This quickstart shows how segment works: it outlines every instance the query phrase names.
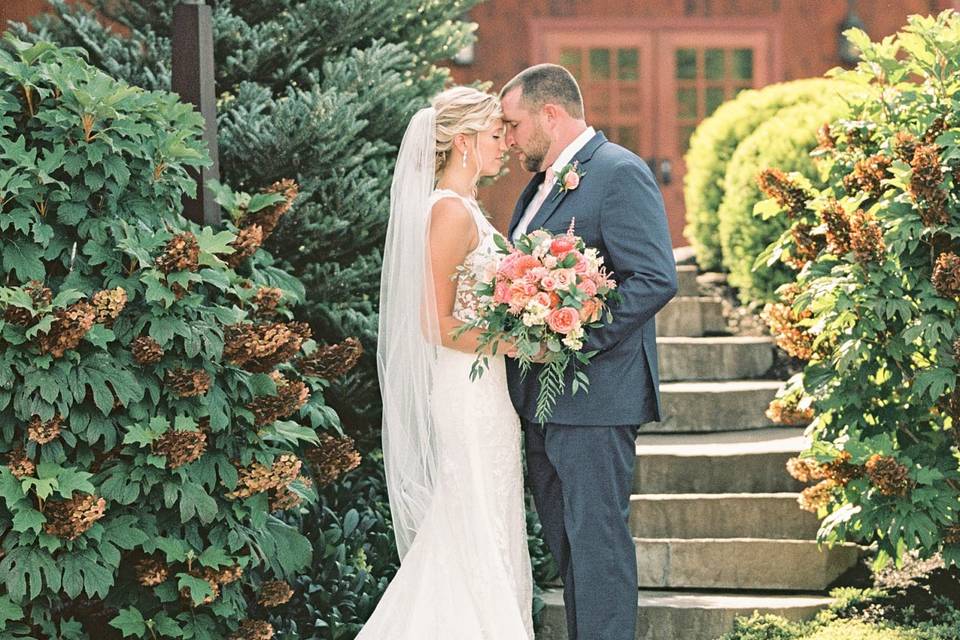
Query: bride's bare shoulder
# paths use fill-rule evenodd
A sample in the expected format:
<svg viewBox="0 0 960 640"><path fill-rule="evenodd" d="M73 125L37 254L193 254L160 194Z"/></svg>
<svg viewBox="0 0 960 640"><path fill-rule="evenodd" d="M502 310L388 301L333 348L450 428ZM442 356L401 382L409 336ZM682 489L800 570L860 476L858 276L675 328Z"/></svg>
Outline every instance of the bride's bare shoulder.
<svg viewBox="0 0 960 640"><path fill-rule="evenodd" d="M476 243L478 234L473 216L463 201L455 196L448 196L439 198L432 206L430 229L434 240L442 240L451 241L458 245L471 246Z"/></svg>

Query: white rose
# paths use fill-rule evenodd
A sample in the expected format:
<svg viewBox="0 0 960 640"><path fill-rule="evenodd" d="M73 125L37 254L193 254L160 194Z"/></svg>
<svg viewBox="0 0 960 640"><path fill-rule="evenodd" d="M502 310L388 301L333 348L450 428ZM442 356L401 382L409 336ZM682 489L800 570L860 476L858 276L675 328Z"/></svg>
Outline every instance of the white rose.
<svg viewBox="0 0 960 640"><path fill-rule="evenodd" d="M548 255L543 258L543 265L549 269L555 269L557 265L557 258L552 255Z"/></svg>

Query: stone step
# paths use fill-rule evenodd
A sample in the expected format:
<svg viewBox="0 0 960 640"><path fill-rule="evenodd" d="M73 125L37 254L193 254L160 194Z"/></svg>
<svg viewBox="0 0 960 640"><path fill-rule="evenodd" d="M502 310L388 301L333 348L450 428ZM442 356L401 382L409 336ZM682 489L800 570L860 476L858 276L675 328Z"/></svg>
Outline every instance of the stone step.
<svg viewBox="0 0 960 640"><path fill-rule="evenodd" d="M738 494L636 494L631 497L630 524L633 535L642 538L749 538L815 540L819 522L815 514L800 509L797 502L798 493L766 493Z"/></svg>
<svg viewBox="0 0 960 640"><path fill-rule="evenodd" d="M860 553L859 546L848 544L818 548L817 542L809 540L773 540L754 538L713 539L707 538L689 539L635 538L639 586L643 588L747 589L764 590L821 591L856 563Z"/></svg>
<svg viewBox="0 0 960 640"><path fill-rule="evenodd" d="M643 425L640 433L678 433L753 429L772 426L772 421L764 414L784 382L777 380L757 380L677 382L665 382L660 384L662 422L653 422Z"/></svg>
<svg viewBox="0 0 960 640"><path fill-rule="evenodd" d="M714 640L732 629L734 618L741 616L748 617L755 611L765 614L777 615L792 620L802 620L812 618L818 610L829 605L833 599L820 596L798 595L745 594L708 592L676 592L640 589L638 596L638 616L636 640ZM569 640L566 629L562 589L549 589L541 595L546 606L543 615L543 626L537 634L537 640Z"/></svg>
<svg viewBox="0 0 960 640"><path fill-rule="evenodd" d="M719 298L702 296L685 296L674 298L657 313L656 320L657 336L682 337L701 337L707 334L719 334L727 332L727 327L722 310L722 302Z"/></svg>
<svg viewBox="0 0 960 640"><path fill-rule="evenodd" d="M727 336L723 337L657 337L660 381L724 380L758 378L764 375L773 365L774 345L772 338L764 336Z"/></svg>
<svg viewBox="0 0 960 640"><path fill-rule="evenodd" d="M792 478L785 469L786 461L808 446L802 428L771 427L767 429L719 433L673 434L643 434L637 437L634 494L741 493L797 493L805 486Z"/></svg>
<svg viewBox="0 0 960 640"><path fill-rule="evenodd" d="M699 287L697 281L698 270L696 265L677 265L678 287L677 296L699 296Z"/></svg>

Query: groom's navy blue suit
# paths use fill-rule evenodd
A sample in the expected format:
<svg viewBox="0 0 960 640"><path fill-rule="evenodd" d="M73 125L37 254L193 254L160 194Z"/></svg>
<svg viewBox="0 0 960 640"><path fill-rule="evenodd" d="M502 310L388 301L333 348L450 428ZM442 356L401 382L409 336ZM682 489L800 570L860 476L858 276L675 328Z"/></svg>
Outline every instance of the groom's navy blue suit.
<svg viewBox="0 0 960 640"><path fill-rule="evenodd" d="M599 350L586 370L590 380L590 392L571 395L569 377L566 394L558 399L549 423L541 426L535 419L538 366L522 378L515 360L507 359L510 395L524 425L528 475L546 541L559 565L563 583L569 640L634 640L637 610L637 581L635 548L628 524L635 455L635 438L640 424L660 419L656 341L654 315L677 293L676 270L662 197L649 167L632 152L608 141L600 131L574 156L583 174L578 188L560 194L556 184L526 230L543 228L560 235L576 218L575 232L599 252L618 284L622 302L612 306L613 323L587 332L583 351ZM509 231L511 235L546 175L537 172L517 202Z"/></svg>

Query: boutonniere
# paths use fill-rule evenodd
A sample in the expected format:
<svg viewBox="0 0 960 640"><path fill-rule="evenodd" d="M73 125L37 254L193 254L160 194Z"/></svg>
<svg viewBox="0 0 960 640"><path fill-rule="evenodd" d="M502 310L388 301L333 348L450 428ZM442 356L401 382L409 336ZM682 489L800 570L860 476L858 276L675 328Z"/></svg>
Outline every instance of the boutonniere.
<svg viewBox="0 0 960 640"><path fill-rule="evenodd" d="M577 189L581 180L585 173L580 170L579 165L579 161L575 161L566 165L557 173L557 179L559 186L559 190L554 197L554 199L569 191Z"/></svg>

